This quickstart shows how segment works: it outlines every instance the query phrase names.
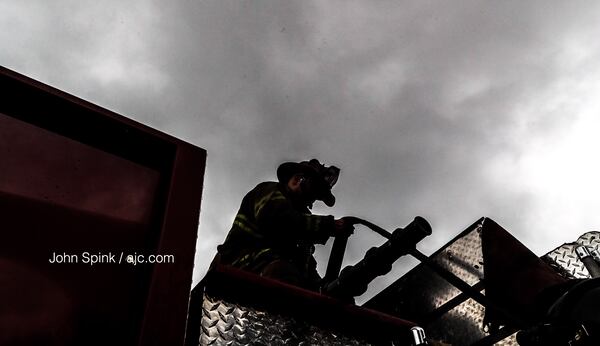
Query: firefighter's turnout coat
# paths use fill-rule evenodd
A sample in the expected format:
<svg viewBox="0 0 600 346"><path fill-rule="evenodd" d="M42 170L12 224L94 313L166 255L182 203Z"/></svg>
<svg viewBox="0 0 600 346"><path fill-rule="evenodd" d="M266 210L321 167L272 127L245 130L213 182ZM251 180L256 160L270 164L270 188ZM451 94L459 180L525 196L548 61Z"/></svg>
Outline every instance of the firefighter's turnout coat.
<svg viewBox="0 0 600 346"><path fill-rule="evenodd" d="M293 195L288 192L283 184L274 182L263 182L258 185L244 197L231 229L224 243L218 247L220 263L259 273L272 262L279 260L283 260L293 264L304 277L313 283L320 279L316 270L316 262L313 256L314 244L324 244L334 231L334 216L312 215L307 207L295 199Z"/></svg>

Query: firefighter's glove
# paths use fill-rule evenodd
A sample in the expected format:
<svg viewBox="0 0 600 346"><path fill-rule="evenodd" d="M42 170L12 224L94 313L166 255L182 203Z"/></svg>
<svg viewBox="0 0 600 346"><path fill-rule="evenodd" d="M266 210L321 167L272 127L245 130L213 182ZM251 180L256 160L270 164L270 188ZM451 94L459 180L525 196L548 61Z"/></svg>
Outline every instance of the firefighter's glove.
<svg viewBox="0 0 600 346"><path fill-rule="evenodd" d="M334 223L334 236L343 236L348 237L353 234L354 230L354 225L349 219L345 218L339 218L341 219L336 219Z"/></svg>

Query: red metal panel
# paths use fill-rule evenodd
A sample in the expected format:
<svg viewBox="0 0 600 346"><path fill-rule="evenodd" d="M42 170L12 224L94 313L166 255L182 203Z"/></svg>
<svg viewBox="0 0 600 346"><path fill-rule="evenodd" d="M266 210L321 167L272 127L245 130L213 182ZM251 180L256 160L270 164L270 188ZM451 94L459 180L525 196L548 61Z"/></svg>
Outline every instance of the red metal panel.
<svg viewBox="0 0 600 346"><path fill-rule="evenodd" d="M172 176L162 233L158 253L173 254L177 261L177 266L155 266L153 275L140 345L182 345L184 341L185 329L187 318L188 300L183 304L172 304L173 297L184 297L188 298L191 290L191 275L193 268L201 192L203 185L205 154L190 145L179 145ZM171 335L165 333L165 329L171 331Z"/></svg>
<svg viewBox="0 0 600 346"><path fill-rule="evenodd" d="M0 84L4 94L0 104L0 275L0 343L86 345L182 344L188 305L206 153L201 149L1 67ZM126 261L157 254L170 256L164 264L133 264ZM103 255L103 263L91 264L92 255ZM58 253L64 263L51 263Z"/></svg>
<svg viewBox="0 0 600 346"><path fill-rule="evenodd" d="M525 323L537 322L540 317L535 303L539 303L540 294L545 290L553 286L562 284L567 281L514 237L496 223L488 219L482 233L482 245L485 267L485 281L486 295L496 303L512 314L519 317ZM487 311L489 319L498 318L501 324L511 323L505 320L496 314Z"/></svg>

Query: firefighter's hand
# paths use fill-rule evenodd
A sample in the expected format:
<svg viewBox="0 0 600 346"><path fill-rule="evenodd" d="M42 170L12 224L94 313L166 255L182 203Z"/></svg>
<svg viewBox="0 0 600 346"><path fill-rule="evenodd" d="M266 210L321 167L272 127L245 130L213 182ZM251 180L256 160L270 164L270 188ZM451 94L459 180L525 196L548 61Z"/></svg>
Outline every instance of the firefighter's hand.
<svg viewBox="0 0 600 346"><path fill-rule="evenodd" d="M345 218L341 218L335 220L334 236L345 236L347 237L353 234L354 230L354 224Z"/></svg>

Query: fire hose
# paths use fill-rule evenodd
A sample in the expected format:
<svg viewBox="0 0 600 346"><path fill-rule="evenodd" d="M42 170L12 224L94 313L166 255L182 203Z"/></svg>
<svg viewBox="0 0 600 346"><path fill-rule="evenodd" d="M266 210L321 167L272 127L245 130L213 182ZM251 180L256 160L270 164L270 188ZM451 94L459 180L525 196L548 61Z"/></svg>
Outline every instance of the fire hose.
<svg viewBox="0 0 600 346"><path fill-rule="evenodd" d="M369 249L364 258L355 265L346 267L340 272L348 237L337 237L334 242L326 274L324 280L325 284L322 290L324 293L342 298L351 298L365 292L369 283L378 276L383 275L390 271L393 263L400 257L410 253L414 249L416 244L427 236L431 234L431 227L425 219L418 216L406 227L397 229L391 233L372 223L357 217L344 217L346 221L354 225L361 224L388 239L383 245Z"/></svg>

